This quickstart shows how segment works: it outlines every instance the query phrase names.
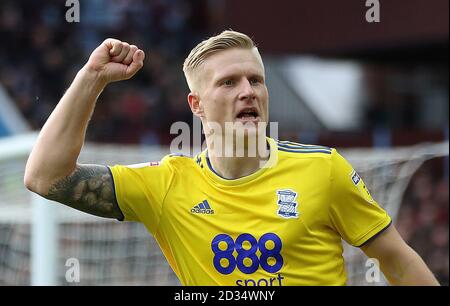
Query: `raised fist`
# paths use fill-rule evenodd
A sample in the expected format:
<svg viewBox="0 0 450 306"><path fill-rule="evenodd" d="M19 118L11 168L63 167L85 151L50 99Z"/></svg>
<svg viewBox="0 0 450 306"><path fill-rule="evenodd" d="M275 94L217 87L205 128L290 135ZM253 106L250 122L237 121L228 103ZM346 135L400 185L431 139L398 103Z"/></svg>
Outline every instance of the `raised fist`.
<svg viewBox="0 0 450 306"><path fill-rule="evenodd" d="M131 78L135 73L141 69L143 65L143 61L145 57L145 53L136 46L121 41L116 39L109 38L107 39L93 51L86 65L87 69L97 73L98 77L106 84L111 82L123 80Z"/></svg>

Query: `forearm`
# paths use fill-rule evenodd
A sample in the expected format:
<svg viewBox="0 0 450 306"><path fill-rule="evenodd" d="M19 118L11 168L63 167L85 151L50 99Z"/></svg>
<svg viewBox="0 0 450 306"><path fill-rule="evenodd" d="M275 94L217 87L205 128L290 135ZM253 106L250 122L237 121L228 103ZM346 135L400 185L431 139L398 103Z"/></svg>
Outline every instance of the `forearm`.
<svg viewBox="0 0 450 306"><path fill-rule="evenodd" d="M31 153L26 166L25 177L25 184L31 189L39 193L45 193L48 189L53 180L69 175L75 168L78 157L84 142L85 135L89 120L94 109L96 100L103 89L105 84L98 79L95 73L83 68L78 73L73 82L56 107L44 125L40 133Z"/></svg>
<svg viewBox="0 0 450 306"><path fill-rule="evenodd" d="M397 263L394 262L390 265L386 267L382 267L383 272L389 281L391 285L410 286L418 286L422 285L427 286L431 286L440 285L425 263L419 255L414 251L412 249L408 259L404 258Z"/></svg>

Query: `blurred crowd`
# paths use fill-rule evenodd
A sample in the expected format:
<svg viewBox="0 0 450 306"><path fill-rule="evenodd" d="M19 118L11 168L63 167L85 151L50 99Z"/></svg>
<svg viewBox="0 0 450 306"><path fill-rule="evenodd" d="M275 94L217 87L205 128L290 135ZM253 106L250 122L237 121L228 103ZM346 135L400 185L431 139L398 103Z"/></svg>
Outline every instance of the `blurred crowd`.
<svg viewBox="0 0 450 306"><path fill-rule="evenodd" d="M448 172L448 158L445 166L445 159L441 158L428 161L419 169L413 177L405 193L398 217L397 226L400 234L411 247L418 253L419 253L438 279L442 285L449 285L449 193L448 180L442 171L446 166Z"/></svg>
<svg viewBox="0 0 450 306"><path fill-rule="evenodd" d="M134 79L109 86L102 94L92 120L87 136L88 140L104 142L157 144L169 143L168 134L171 122L183 120L190 123L192 119L186 100L187 86L183 78L182 63L191 48L205 37L204 31L208 28L207 1L157 0L153 1L137 0L98 0L80 1L80 22L68 23L65 18L68 8L62 0L39 0L20 4L15 1L2 1L0 5L0 31L3 41L0 51L0 80L33 129L39 129L43 124L75 76L77 72L87 60L91 52L106 38L113 37L137 45L147 53L144 67Z"/></svg>
<svg viewBox="0 0 450 306"><path fill-rule="evenodd" d="M0 4L0 32L4 42L0 50L0 81L14 101L33 129L40 129L53 109L91 53L105 38L112 37L137 45L147 53L144 67L133 79L107 87L100 97L87 133L87 140L101 142L156 144L169 144L171 139L170 127L173 122L180 121L192 123L192 115L187 104L186 97L188 90L182 71L182 64L192 47L209 35L217 18L217 0L198 0L194 1L172 0L80 0L80 22L69 23L66 19L67 8L61 0L35 0L20 4L12 0L2 0ZM407 63L363 63L366 87L363 105L361 131L367 133L360 137L340 135L332 131L319 131L318 138L312 139L330 146L344 146L350 141L349 146L372 146L375 141L367 142L373 129L428 130L441 130L448 125L448 67L438 62L425 64L414 61ZM303 142L306 133L317 132L308 130L298 131L287 130L280 126L280 137ZM354 58L362 63L362 59Z"/></svg>

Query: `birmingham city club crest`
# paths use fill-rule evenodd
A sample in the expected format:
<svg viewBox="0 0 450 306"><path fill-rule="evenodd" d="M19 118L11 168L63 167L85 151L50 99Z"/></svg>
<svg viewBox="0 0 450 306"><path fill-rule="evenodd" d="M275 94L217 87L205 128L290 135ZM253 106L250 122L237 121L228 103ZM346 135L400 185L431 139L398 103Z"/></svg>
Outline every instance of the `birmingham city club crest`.
<svg viewBox="0 0 450 306"><path fill-rule="evenodd" d="M284 218L298 218L298 212L297 193L293 191L288 189L283 189L285 190L277 190L278 199L277 203L279 206L279 208L277 212L278 215Z"/></svg>

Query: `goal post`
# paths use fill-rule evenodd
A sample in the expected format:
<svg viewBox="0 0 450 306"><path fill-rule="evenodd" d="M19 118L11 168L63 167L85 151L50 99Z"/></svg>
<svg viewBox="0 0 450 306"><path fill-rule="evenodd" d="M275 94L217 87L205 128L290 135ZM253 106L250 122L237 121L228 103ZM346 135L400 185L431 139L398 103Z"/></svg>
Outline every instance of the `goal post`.
<svg viewBox="0 0 450 306"><path fill-rule="evenodd" d="M179 282L162 254L157 243L147 232L142 224L118 221L96 217L46 200L27 191L23 184L23 178L26 161L37 136L36 132L31 134L0 139L0 285L78 285L76 281L72 282L66 278L68 260L75 259L80 262L80 285L179 285ZM409 147L377 149L340 149L339 152L348 160L363 179L374 197L389 213L396 220L402 198L412 176L426 160L449 155L449 142L438 143L424 143ZM168 153L170 148L95 144L87 143L83 148L79 161L83 163L113 164L133 164L142 162L159 160ZM366 259L360 250L344 244L346 264L349 285L380 285L365 282L366 265Z"/></svg>
<svg viewBox="0 0 450 306"><path fill-rule="evenodd" d="M31 285L38 286L52 286L57 285L57 274L56 267L58 247L58 222L55 210L55 204L48 200L35 194L31 194L32 211L31 242Z"/></svg>
<svg viewBox="0 0 450 306"><path fill-rule="evenodd" d="M138 223L120 222L90 215L45 199L26 190L23 183L24 172L27 158L37 137L36 133L0 139L0 285L76 285L77 281L71 282L66 280L67 264L72 258L80 262L81 285L179 285L178 281L162 254L156 242L147 232L144 226ZM85 144L79 159L80 163L117 164L131 164L141 161L158 160L168 153L168 148L132 146Z"/></svg>

